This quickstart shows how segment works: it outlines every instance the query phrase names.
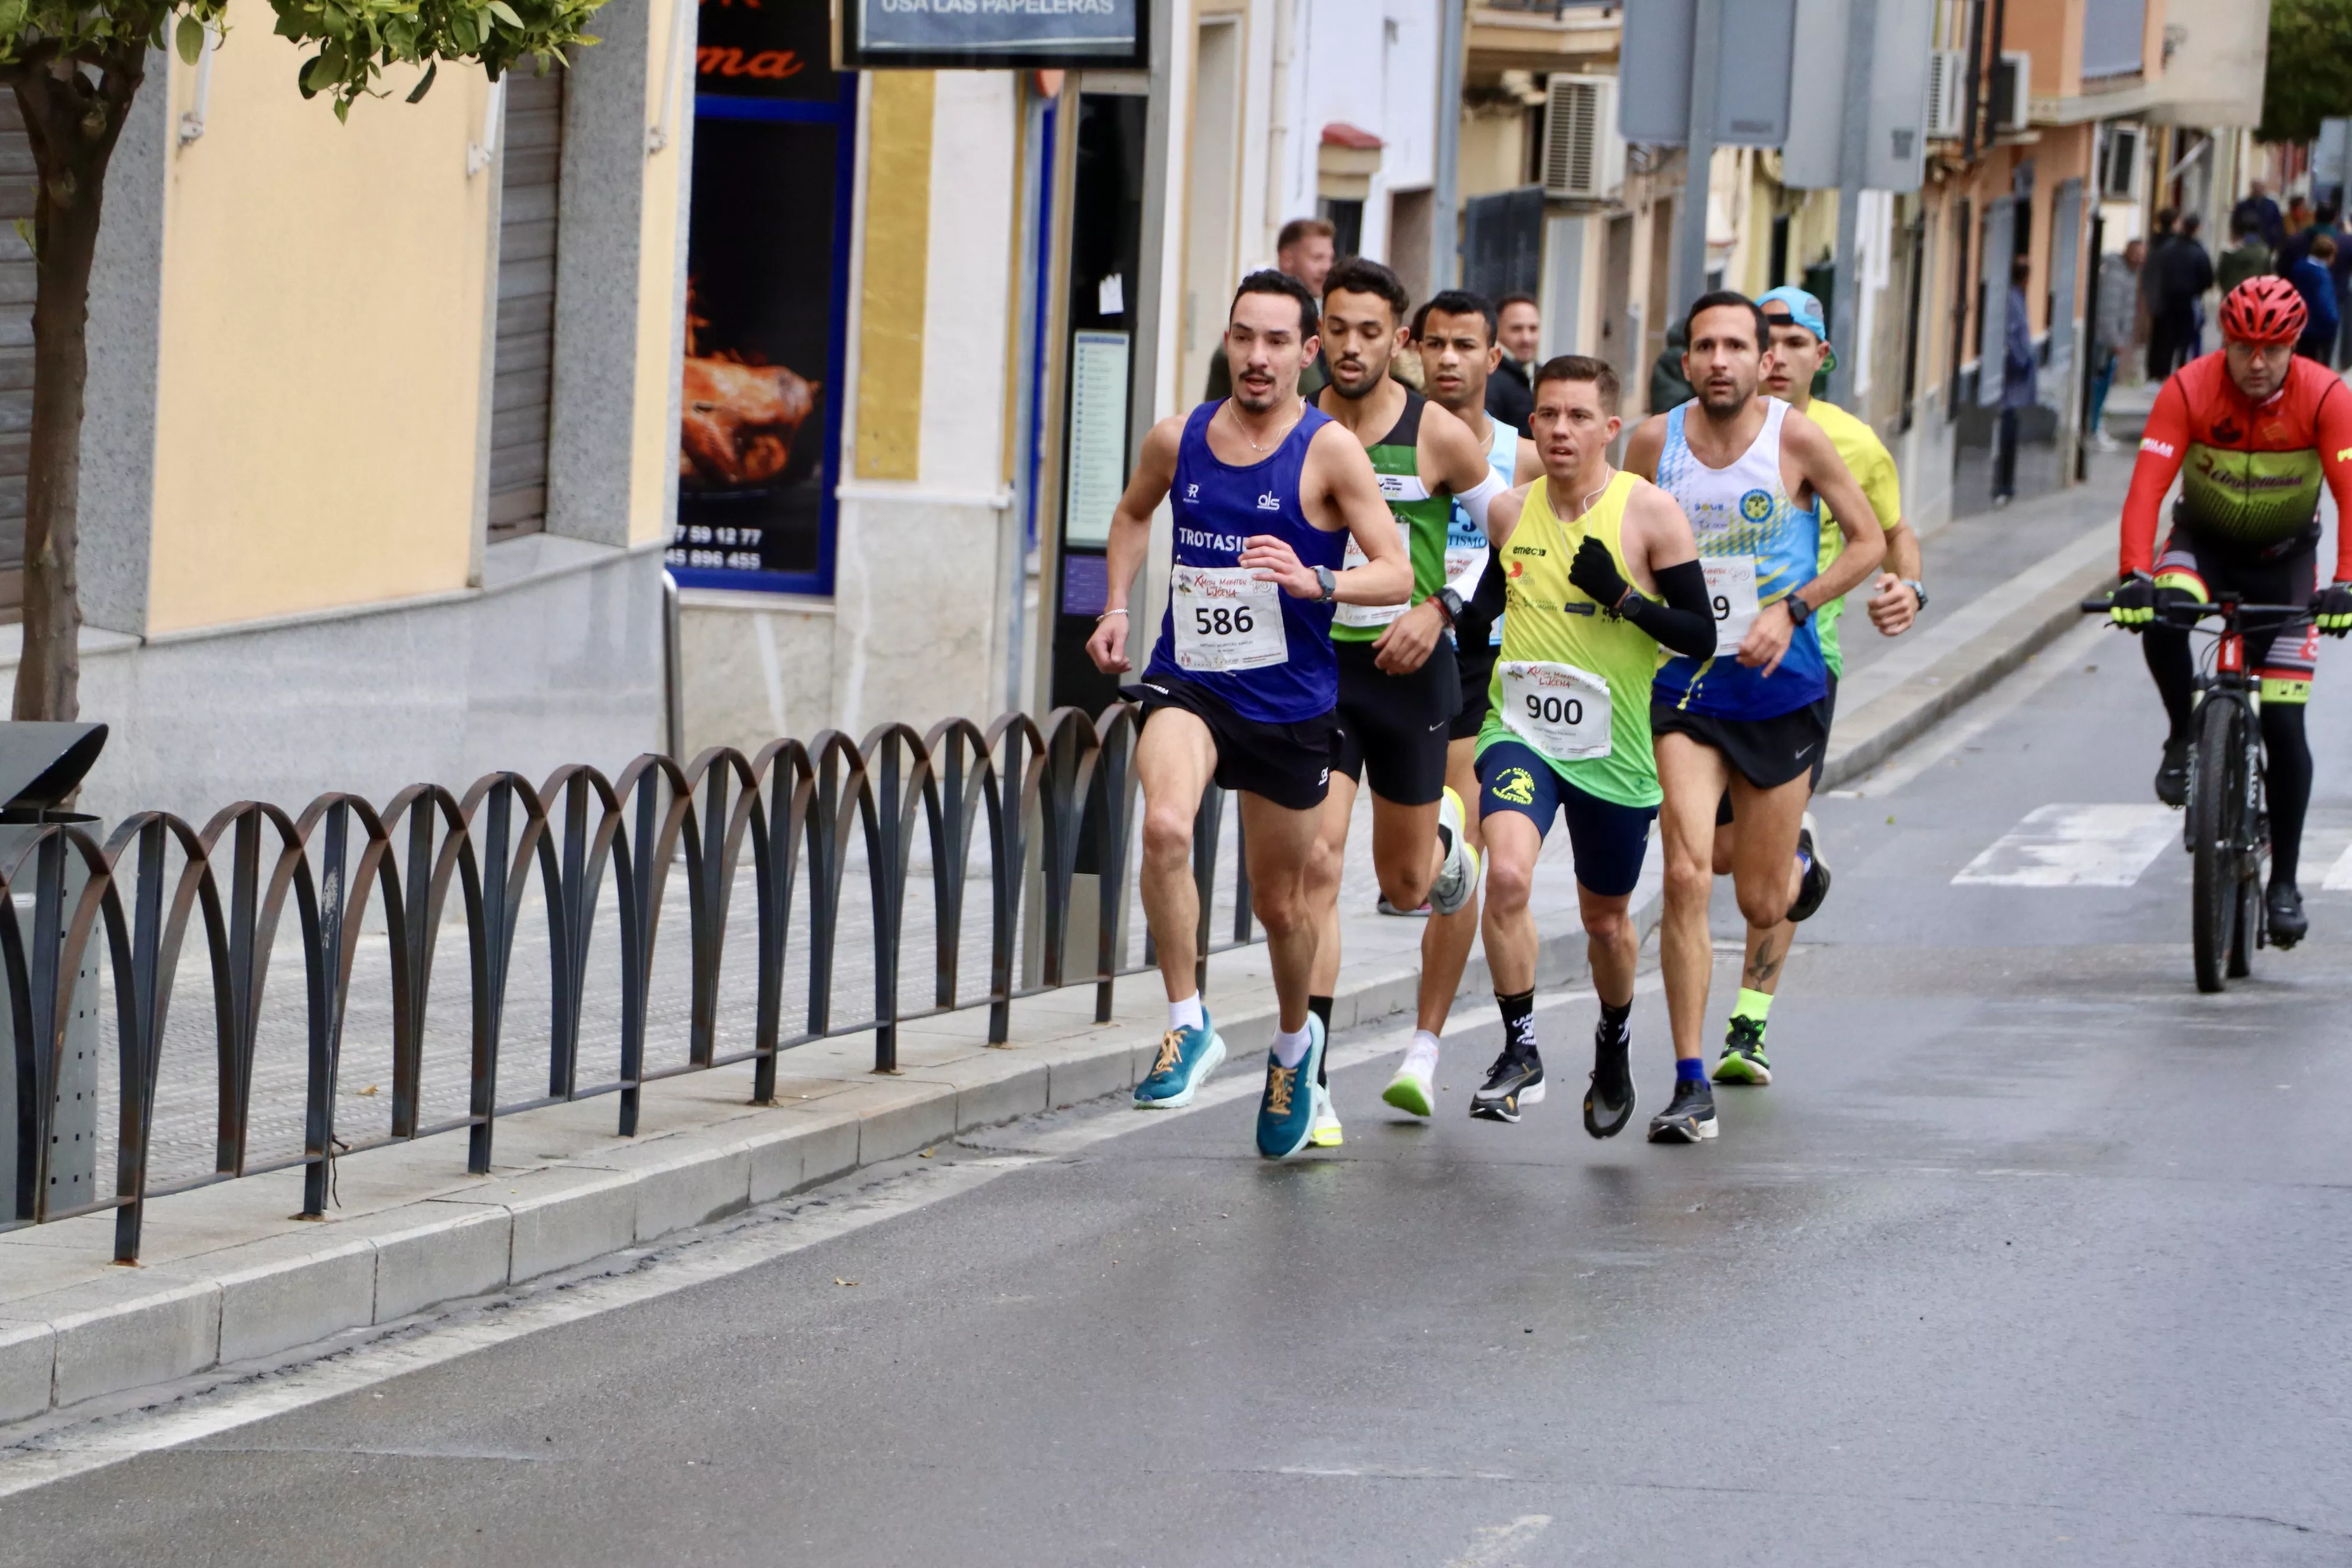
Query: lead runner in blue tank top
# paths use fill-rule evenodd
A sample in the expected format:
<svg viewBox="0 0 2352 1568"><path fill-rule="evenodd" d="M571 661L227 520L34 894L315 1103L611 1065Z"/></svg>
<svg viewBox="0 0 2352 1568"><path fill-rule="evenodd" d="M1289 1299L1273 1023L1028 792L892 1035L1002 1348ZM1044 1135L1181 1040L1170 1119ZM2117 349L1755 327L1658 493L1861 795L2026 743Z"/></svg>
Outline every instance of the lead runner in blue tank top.
<svg viewBox="0 0 2352 1568"><path fill-rule="evenodd" d="M1225 344L1234 395L1154 425L1112 520L1107 551L1108 602L1087 650L1105 673L1129 670L1129 595L1150 545L1151 518L1163 499L1171 504L1174 536L1166 613L1141 682L1124 689L1145 712L1134 763L1144 802L1142 898L1171 1010L1157 1061L1134 1094L1139 1109L1175 1108L1189 1102L1226 1054L1197 993L1198 903L1191 864L1192 822L1210 782L1237 793L1255 916L1265 928L1279 1008L1279 1030L1269 1055L1255 1136L1261 1153L1280 1160L1305 1149L1328 1100L1322 1072L1323 1030L1307 1005L1316 936L1304 887L1328 777L1338 674L1328 633L1335 604L1390 605L1410 598L1412 568L1364 448L1298 397L1298 373L1317 353L1318 301L1297 279L1268 270L1245 278L1233 302ZM1342 569L1350 537L1367 563Z"/></svg>
<svg viewBox="0 0 2352 1568"><path fill-rule="evenodd" d="M1716 860L1718 806L1727 799L1740 827L1727 847L1740 910L1748 929L1742 989L1717 1076L1722 1082L1769 1083L1761 1005L1787 954L1792 914L1810 914L1828 888L1807 809L1813 769L1829 740L1828 679L1811 615L1876 571L1885 545L1867 500L1822 430L1787 404L1759 395L1769 334L1761 310L1744 295L1720 290L1695 300L1686 321L1685 374L1696 395L1689 403L1645 420L1628 443L1625 467L1672 494L1690 520L1718 624L1717 651L1709 658L1676 658L1658 672L1651 723L1663 800L1659 823L1666 877L1661 959L1677 1060L1675 1096L1649 1125L1652 1142L1693 1142L1717 1135L1716 1108L1701 1047L1713 956L1706 914ZM1817 573L1820 501L1830 503L1845 544L1827 570Z"/></svg>

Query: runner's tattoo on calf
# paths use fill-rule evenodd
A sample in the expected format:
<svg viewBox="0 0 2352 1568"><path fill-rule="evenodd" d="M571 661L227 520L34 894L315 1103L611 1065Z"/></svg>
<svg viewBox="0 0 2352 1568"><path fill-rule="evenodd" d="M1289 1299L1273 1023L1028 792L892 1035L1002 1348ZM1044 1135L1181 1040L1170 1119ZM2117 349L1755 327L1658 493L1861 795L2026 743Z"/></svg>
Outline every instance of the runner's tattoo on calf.
<svg viewBox="0 0 2352 1568"><path fill-rule="evenodd" d="M1785 953L1775 953L1773 938L1768 936L1759 946L1754 957L1743 968L1743 984L1750 990L1760 990L1771 983L1781 965Z"/></svg>

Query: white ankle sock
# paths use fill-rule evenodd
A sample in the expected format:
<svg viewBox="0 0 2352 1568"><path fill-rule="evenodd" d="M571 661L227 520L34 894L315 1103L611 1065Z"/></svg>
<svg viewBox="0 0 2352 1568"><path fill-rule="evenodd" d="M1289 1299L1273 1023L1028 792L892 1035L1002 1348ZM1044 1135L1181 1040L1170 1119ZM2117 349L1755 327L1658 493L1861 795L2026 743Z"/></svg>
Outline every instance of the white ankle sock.
<svg viewBox="0 0 2352 1568"><path fill-rule="evenodd" d="M1441 1042L1438 1036L1427 1030L1416 1030L1407 1052L1406 1062L1411 1064L1423 1058L1433 1066L1439 1054Z"/></svg>
<svg viewBox="0 0 2352 1568"><path fill-rule="evenodd" d="M1277 1060L1286 1068L1297 1068L1308 1053L1311 1044L1311 1032L1309 1028L1303 1028L1294 1033L1277 1032L1273 1042L1273 1051Z"/></svg>
<svg viewBox="0 0 2352 1568"><path fill-rule="evenodd" d="M1195 994L1181 1001L1170 1002L1169 1006L1169 1025L1170 1028L1198 1029L1203 1026L1204 1016L1199 993Z"/></svg>

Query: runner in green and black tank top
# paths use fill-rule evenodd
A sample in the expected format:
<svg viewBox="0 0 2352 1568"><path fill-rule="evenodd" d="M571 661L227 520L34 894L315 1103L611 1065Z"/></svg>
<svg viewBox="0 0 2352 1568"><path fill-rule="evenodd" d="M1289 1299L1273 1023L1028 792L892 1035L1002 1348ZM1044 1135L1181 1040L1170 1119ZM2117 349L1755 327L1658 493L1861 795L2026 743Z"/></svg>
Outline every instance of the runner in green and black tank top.
<svg viewBox="0 0 2352 1568"><path fill-rule="evenodd" d="M1338 899L1349 822L1360 783L1374 797L1374 855L1381 897L1401 912L1427 907L1443 919L1467 910L1477 882L1476 853L1464 834L1465 804L1445 784L1450 731L1462 694L1450 627L1460 601L1443 578L1453 499L1480 510L1509 488L1492 474L1484 447L1459 418L1388 374L1407 336L1411 300L1392 272L1377 263L1356 258L1335 268L1326 280L1322 337L1331 379L1317 405L1365 447L1410 554L1415 581L1410 606L1356 611L1334 617L1334 652L1339 669L1338 731L1309 900L1319 924L1313 995L1329 997L1341 963Z"/></svg>

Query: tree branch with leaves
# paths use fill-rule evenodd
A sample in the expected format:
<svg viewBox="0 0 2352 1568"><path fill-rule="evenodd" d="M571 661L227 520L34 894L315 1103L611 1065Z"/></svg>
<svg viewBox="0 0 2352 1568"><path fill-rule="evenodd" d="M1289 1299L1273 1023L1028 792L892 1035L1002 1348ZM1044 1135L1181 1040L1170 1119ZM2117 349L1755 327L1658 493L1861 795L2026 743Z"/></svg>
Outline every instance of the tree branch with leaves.
<svg viewBox="0 0 2352 1568"><path fill-rule="evenodd" d="M224 26L224 0L0 0L0 81L15 91L34 157L37 186L30 242L35 261L34 392L26 475L23 651L15 689L16 719L65 720L78 717L79 605L76 571L89 295L100 230L105 174L152 58L170 41L191 64L199 57L206 29ZM563 49L597 43L583 28L603 0L271 0L276 33L307 50L294 84L305 99L327 95L340 121L360 98L389 96L378 85L387 68L423 65L407 101L415 103L430 91L441 63L480 64L493 81L528 58L540 69L559 68Z"/></svg>

